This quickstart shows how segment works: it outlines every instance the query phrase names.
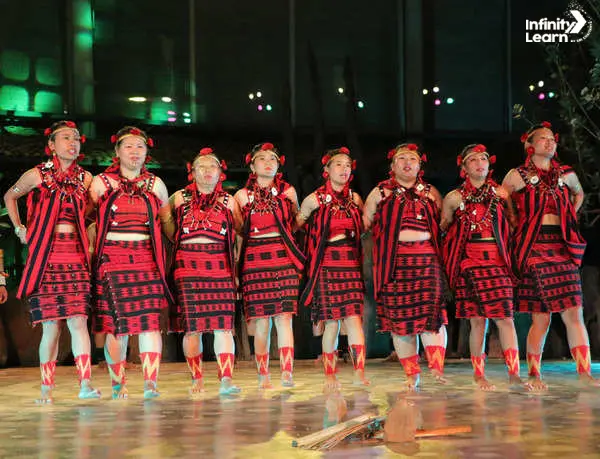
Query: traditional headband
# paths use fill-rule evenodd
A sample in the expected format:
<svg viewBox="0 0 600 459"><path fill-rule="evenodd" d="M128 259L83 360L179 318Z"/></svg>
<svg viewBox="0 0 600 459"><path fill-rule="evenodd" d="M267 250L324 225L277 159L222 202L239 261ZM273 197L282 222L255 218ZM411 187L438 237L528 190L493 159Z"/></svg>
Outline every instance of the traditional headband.
<svg viewBox="0 0 600 459"><path fill-rule="evenodd" d="M277 158L280 165L283 166L285 163L285 155L279 155L278 151L272 143L263 143L254 147L252 151L246 154L245 159L245 164L250 165L254 159L257 154L262 151L272 151Z"/></svg>
<svg viewBox="0 0 600 459"><path fill-rule="evenodd" d="M341 154L346 155L351 159L350 150L344 146L339 148L330 150L326 152L324 156L322 157L321 161L324 166L328 164L334 157ZM356 167L356 160L351 160L351 167L354 171Z"/></svg>
<svg viewBox="0 0 600 459"><path fill-rule="evenodd" d="M60 130L70 129L75 130L79 136L79 140L82 145L86 142L86 136L79 133L79 130L75 122L71 121L62 121L54 124L53 127L49 127L44 130L44 135L50 139L57 134ZM46 144L45 151L46 155L51 156L52 152Z"/></svg>
<svg viewBox="0 0 600 459"><path fill-rule="evenodd" d="M548 129L552 129L552 125L549 121L544 121L540 123L533 126L524 133L522 134L520 139L522 143L529 143L530 139L535 133L537 131L544 128ZM556 142L560 141L559 140L559 135L555 132L554 137Z"/></svg>
<svg viewBox="0 0 600 459"><path fill-rule="evenodd" d="M144 140L144 143L149 147L154 147L154 142L152 138L148 137L138 128L132 127L123 132L118 135L112 135L110 140L112 144L117 144L122 140L127 137L134 136L139 137Z"/></svg>
<svg viewBox="0 0 600 459"><path fill-rule="evenodd" d="M427 158L426 153L420 154L418 150L419 150L417 145L413 143L407 144L402 144L397 147L393 149L389 150L387 156L388 160L392 160L397 154L404 153L410 153L415 155L423 163L427 162Z"/></svg>
<svg viewBox="0 0 600 459"><path fill-rule="evenodd" d="M474 154L480 153L484 153L489 160L490 164L495 164L496 160L496 156L492 155L490 156L485 145L481 144L472 144L465 147L462 151L457 157L457 166L461 166L465 163L468 158Z"/></svg>
<svg viewBox="0 0 600 459"><path fill-rule="evenodd" d="M227 171L227 165L225 161L218 158L214 152L212 148L206 147L201 149L192 163L188 162L186 165L188 173L188 179L191 183L193 180L192 172L193 166L193 162L195 162L198 158L203 157L209 157L214 160L217 164L223 171ZM226 177L222 172L219 181L224 181Z"/></svg>

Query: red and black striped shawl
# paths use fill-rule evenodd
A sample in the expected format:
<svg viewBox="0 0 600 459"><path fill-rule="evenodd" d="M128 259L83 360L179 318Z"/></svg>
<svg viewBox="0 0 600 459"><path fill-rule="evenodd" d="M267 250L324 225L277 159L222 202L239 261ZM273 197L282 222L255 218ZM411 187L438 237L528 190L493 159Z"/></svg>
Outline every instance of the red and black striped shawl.
<svg viewBox="0 0 600 459"><path fill-rule="evenodd" d="M373 224L373 268L375 299L379 301L379 296L385 284L391 281L395 268L395 256L398 245L398 238L402 223L404 208L409 199L419 199L424 206L428 228L431 235L431 241L441 263L442 257L439 222L440 216L440 210L434 201L428 197L431 186L419 178L413 187L409 189L404 188L393 179L389 179L379 183L378 187L381 193L382 199L378 205ZM390 196L385 196L384 189L391 191Z"/></svg>
<svg viewBox="0 0 600 459"><path fill-rule="evenodd" d="M325 185L315 191L316 198L319 203L319 207L312 213L310 219L307 223L306 255L307 257L307 282L300 298L300 304L305 305L310 305L313 299L314 291L319 275L329 236L334 201L328 191ZM360 256L361 252L360 236L362 229L362 225L361 216L359 208L353 200L353 192L348 188L347 194L343 199L347 200L346 208L349 213L354 225L354 242ZM330 198L326 198L329 194Z"/></svg>
<svg viewBox="0 0 600 459"><path fill-rule="evenodd" d="M517 221L517 226L514 236L514 252L517 272L524 273L533 245L538 237L542 223L544 212L548 199L552 199L551 192L540 187L541 180L538 179L537 183L531 183L527 166L522 166L516 169L525 183L525 187L518 191L513 193L513 200L516 204L518 216ZM559 178L553 188L562 234L568 250L573 261L577 266L581 265L586 244L578 229L576 211L570 199L570 191L567 185ZM568 166L560 166L560 177L574 171Z"/></svg>
<svg viewBox="0 0 600 459"><path fill-rule="evenodd" d="M472 227L470 216L472 210L469 203L465 202L465 182L459 189L463 197L464 208L460 208L455 211L454 219L448 230L443 244L444 260L446 270L450 287L454 288L460 273L460 265L465 256L465 249L467 241L471 238L471 233L475 231ZM488 180L490 187L486 198L481 204L490 205L491 217L490 223L500 255L505 262L509 272L512 271L512 262L509 243L510 233L510 226L507 215L507 201L496 194L495 190L498 185L494 181Z"/></svg>
<svg viewBox="0 0 600 459"><path fill-rule="evenodd" d="M88 194L84 184L85 176L85 170L75 163L70 166L69 170L61 174L56 173L60 165L57 159L53 159L41 164L36 167L42 179L42 183L28 194L27 201L27 238L29 252L17 294L17 298L21 299L28 296L38 288L43 277L52 248L52 242L54 230L60 210L62 200L69 194L73 202L76 222L76 229L89 265L89 244L85 228L85 211L88 200Z"/></svg>
<svg viewBox="0 0 600 459"><path fill-rule="evenodd" d="M296 243L293 234L293 227L295 219L294 205L284 194L290 185L277 176L274 181L271 190L276 191L273 195L276 205L273 213L287 253L298 272L303 272L305 261L305 256ZM243 240L240 255L240 271L242 273L245 250L250 233L250 219L251 213L257 203L254 199L249 199L248 203L242 208L243 219L244 219L242 232ZM246 186L249 197L253 195L252 179Z"/></svg>
<svg viewBox="0 0 600 459"><path fill-rule="evenodd" d="M161 206L161 201L151 190L153 186L155 177L153 173L144 172L147 176L147 185L139 188L138 194L143 200L147 208L148 219L151 223L149 226L150 238L152 242L154 256L164 288L165 295L170 302L174 303L174 299L167 282L166 275L166 253L162 238L161 226L159 214L159 210ZM102 259L106 238L108 232L112 223L111 214L111 208L117 198L122 195L123 191L119 188L114 189L109 185L107 191L103 194L98 203L97 218L96 253L96 261L95 272L97 272ZM119 173L106 172L101 174L109 177L118 182L120 181ZM108 180L104 179L104 184L110 184Z"/></svg>

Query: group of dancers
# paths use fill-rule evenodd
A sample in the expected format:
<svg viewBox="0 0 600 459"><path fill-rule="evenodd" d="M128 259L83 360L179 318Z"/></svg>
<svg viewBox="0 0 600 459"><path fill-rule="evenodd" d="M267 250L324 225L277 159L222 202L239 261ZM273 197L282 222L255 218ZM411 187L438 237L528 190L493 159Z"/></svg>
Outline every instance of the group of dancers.
<svg viewBox="0 0 600 459"><path fill-rule="evenodd" d="M457 318L469 319L471 327L469 343L475 383L482 391L495 389L485 375L485 340L488 318L497 323L510 383L531 390L546 390L541 374L541 358L552 312L560 312L580 379L592 384L589 339L583 322L580 266L586 243L578 231L576 213L583 201L583 190L572 168L559 164L556 155L557 138L548 122L533 126L521 137L527 157L523 165L509 171L501 186L491 178L490 167L495 159L482 144L467 145L456 158L463 184L444 197L422 177L427 158L415 144L403 143L389 151L390 177L377 185L364 201L349 187L356 164L346 146L330 150L322 156L324 184L299 203L295 188L283 180L280 171L286 159L271 142L257 145L244 157L250 172L246 185L233 196L222 189L227 164L210 148L202 148L188 167L189 185L170 196L162 180L145 168L154 141L142 130L128 125L111 137L115 152L113 164L95 178L79 165L81 144L86 140L73 121L59 121L46 130L48 160L24 173L3 197L17 236L29 249L17 296L28 303L31 324L42 324L43 332L39 349L41 376L41 402L52 403L59 335L64 320L69 330L83 399L100 397L100 392L92 386L88 313L92 315L93 333L104 337L104 349L114 398L127 398L125 367L128 337L138 335L146 399L159 396L157 381L161 359L164 310L168 310L168 331L184 333L183 349L192 377L191 393L203 392L202 333L213 333L221 394L235 394L241 390L233 383L235 302L238 289L243 300L243 313L254 342L259 388L271 388L269 355L272 324L276 326L282 386L293 387L294 339L291 319L301 307L310 307L314 333L321 336L326 391L340 387L336 375L339 329L346 329L356 384L369 385L365 375L365 342L362 324L364 293L361 235L373 232L373 277L379 332L391 332L395 351L403 367L409 390L420 386L419 337L423 343L430 371L437 381L444 383L447 314L444 296L445 278L455 295ZM528 380L520 379L519 354L512 312L530 312L533 321L527 338ZM167 266L163 235L175 243L172 266ZM27 195L27 226L22 223L16 201ZM305 230L304 246L300 248L294 233Z"/></svg>

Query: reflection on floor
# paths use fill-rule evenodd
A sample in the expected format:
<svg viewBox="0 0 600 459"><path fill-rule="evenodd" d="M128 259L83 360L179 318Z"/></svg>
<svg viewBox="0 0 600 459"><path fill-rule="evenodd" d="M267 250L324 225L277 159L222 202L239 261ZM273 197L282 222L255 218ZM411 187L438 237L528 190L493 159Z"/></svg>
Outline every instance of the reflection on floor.
<svg viewBox="0 0 600 459"><path fill-rule="evenodd" d="M80 401L75 398L77 392L75 368L58 367L54 406L38 406L33 401L38 395L39 370L32 368L0 369L0 457L86 458L157 457L220 457L292 458L297 457L397 457L395 445L350 443L323 453L290 447L293 440L331 425L336 411L322 393L322 373L310 362L298 362L295 373L296 387L285 391L276 383L275 390L260 392L256 389L255 370L245 362L235 371L235 381L244 389L240 397L218 398L215 364L207 363L205 369L206 393L193 401L187 394L190 378L185 364L164 364L159 381L162 397L151 401L143 401L141 369L128 370L130 397L127 401L110 401L107 370L95 369L95 383L104 391L103 399L96 401ZM422 440L404 446L401 452L415 457L488 458L560 457L565 458L600 457L600 389L582 388L577 385L573 362L544 362L543 368L551 390L544 396L510 392L506 384L504 366L499 362L488 362L488 375L497 385L496 393L481 393L472 386L470 362L449 362L446 367L450 381L447 386L439 386L425 373L422 392L410 395L403 392L403 374L398 364L369 361L366 368L373 385L365 390L351 385L351 369L347 364L339 371L347 411L343 420L367 413L385 414L396 401L408 398L418 411L424 429L434 429L449 426L471 426L472 433Z"/></svg>

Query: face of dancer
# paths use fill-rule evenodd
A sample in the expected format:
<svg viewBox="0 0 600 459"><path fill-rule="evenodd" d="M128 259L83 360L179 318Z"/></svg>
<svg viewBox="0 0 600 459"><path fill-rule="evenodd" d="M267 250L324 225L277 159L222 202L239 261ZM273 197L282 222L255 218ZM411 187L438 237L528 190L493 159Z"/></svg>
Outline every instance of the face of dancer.
<svg viewBox="0 0 600 459"><path fill-rule="evenodd" d="M121 167L131 171L140 171L145 161L147 154L147 145L142 137L130 135L123 138L119 143L116 149L116 153L120 161Z"/></svg>
<svg viewBox="0 0 600 459"><path fill-rule="evenodd" d="M269 150L259 151L254 157L253 162L251 166L251 170L256 173L257 176L263 178L273 178L277 174L279 163L277 155L273 151Z"/></svg>
<svg viewBox="0 0 600 459"><path fill-rule="evenodd" d="M547 128L543 128L535 131L532 141L532 145L535 150L535 154L538 155L550 158L553 157L556 151L556 143L553 132Z"/></svg>
<svg viewBox="0 0 600 459"><path fill-rule="evenodd" d="M345 154L336 154L324 168L328 172L331 183L335 186L344 186L348 181L352 173L352 160Z"/></svg>
<svg viewBox="0 0 600 459"><path fill-rule="evenodd" d="M487 177L489 170L489 159L486 153L472 153L463 164L463 168L468 177L473 180L483 180Z"/></svg>
<svg viewBox="0 0 600 459"><path fill-rule="evenodd" d="M54 135L54 139L48 141L48 145L52 152L58 156L58 158L64 161L71 162L77 158L80 152L81 144L80 139L80 135L76 129L69 128L65 128L59 129Z"/></svg>
<svg viewBox="0 0 600 459"><path fill-rule="evenodd" d="M213 156L202 156L197 158L194 162L192 171L194 180L198 187L201 191L212 192L220 179L221 169Z"/></svg>
<svg viewBox="0 0 600 459"><path fill-rule="evenodd" d="M420 158L415 152L400 152L394 156L392 163L392 171L397 180L404 181L412 181L416 179L420 170Z"/></svg>

